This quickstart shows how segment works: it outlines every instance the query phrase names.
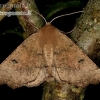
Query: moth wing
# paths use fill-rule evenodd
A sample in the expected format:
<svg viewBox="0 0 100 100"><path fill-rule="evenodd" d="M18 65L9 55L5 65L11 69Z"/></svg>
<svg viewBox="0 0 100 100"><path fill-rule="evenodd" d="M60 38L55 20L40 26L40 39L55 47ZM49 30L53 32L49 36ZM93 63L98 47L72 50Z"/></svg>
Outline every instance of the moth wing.
<svg viewBox="0 0 100 100"><path fill-rule="evenodd" d="M42 83L45 78L45 74L44 70L41 66L44 61L43 60L41 52L40 54L36 53L39 51L37 39L38 39L38 34L36 34L38 33L34 34L29 37L14 50L11 55L6 58L1 64L0 67L0 72L2 77L3 75L3 79L1 80L0 84L6 84L11 87L14 88L20 87L25 85L26 86L30 86L26 84L28 84L32 82L35 86L40 84L41 83Z"/></svg>
<svg viewBox="0 0 100 100"><path fill-rule="evenodd" d="M58 74L60 81L69 82L70 83L77 86L83 86L83 87L89 83L90 75L89 76L89 71L94 71L92 70L98 69L98 68L88 56L84 53L82 51L73 41L63 34L62 35L59 31L58 38L59 36L58 40L60 41L58 44L58 46L55 51L56 53L56 51L59 52L54 54L54 62L56 70L56 73ZM58 78L56 78L57 76L56 74L55 79L59 81ZM61 47L61 51L60 49Z"/></svg>

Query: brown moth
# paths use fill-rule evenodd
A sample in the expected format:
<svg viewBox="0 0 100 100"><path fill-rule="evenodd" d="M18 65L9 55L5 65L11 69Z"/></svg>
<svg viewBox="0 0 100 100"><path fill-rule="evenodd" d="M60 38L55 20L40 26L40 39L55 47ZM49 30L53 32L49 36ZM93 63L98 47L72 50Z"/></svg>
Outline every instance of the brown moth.
<svg viewBox="0 0 100 100"><path fill-rule="evenodd" d="M23 86L31 87L33 86L37 86L43 82L46 81L51 81L55 80L59 82L63 82L72 84L72 85L84 87L88 85L88 84L92 82L91 77L93 71L98 69L98 67L93 63L91 59L89 59L75 43L65 35L62 33L56 28L49 23L47 23L44 27L40 29L37 33L33 34L29 37L16 48L13 53L9 56L1 63L0 68L0 79L1 81L3 76L3 80L0 84L6 84L11 87L14 88L20 87Z"/></svg>

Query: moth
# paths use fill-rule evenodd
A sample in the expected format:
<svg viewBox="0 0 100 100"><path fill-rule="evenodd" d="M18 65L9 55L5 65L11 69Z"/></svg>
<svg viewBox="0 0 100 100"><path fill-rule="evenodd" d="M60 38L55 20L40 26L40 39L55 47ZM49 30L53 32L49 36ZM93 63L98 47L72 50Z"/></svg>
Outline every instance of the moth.
<svg viewBox="0 0 100 100"><path fill-rule="evenodd" d="M0 84L6 84L11 87L14 88L20 87L23 86L31 87L40 85L42 83L45 81L49 82L55 80L62 83L69 83L76 86L80 86L82 87L87 86L87 85L93 81L91 81L92 71L97 70L98 68L94 62L84 53L82 51L73 41L64 34L60 32L57 28L53 26L49 23L46 23L46 25L40 29L37 33L33 34L25 40L0 64L0 75L2 75L4 79L3 80Z"/></svg>

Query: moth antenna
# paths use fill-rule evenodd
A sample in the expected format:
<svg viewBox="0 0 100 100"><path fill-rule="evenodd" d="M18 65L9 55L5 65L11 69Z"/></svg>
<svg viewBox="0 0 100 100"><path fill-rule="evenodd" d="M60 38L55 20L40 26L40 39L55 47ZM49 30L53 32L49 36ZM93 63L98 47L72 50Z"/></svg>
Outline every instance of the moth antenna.
<svg viewBox="0 0 100 100"><path fill-rule="evenodd" d="M40 16L44 19L45 23L47 23L47 22L44 16L36 11L32 10L34 12Z"/></svg>
<svg viewBox="0 0 100 100"><path fill-rule="evenodd" d="M70 31L65 33L65 34L69 34L72 33L75 28L74 28Z"/></svg>
<svg viewBox="0 0 100 100"><path fill-rule="evenodd" d="M32 11L39 15L40 16L44 19L45 23L47 23L46 19L44 18L42 14L38 13L37 11L31 10ZM22 4L25 6L23 2Z"/></svg>
<svg viewBox="0 0 100 100"><path fill-rule="evenodd" d="M42 15L36 11L32 10L34 12L40 16L44 19L45 23L47 23L46 19L42 16L44 15ZM33 24L29 23L24 17L24 20L30 24L31 25ZM34 26L38 31L39 29L39 28L35 26Z"/></svg>
<svg viewBox="0 0 100 100"><path fill-rule="evenodd" d="M71 13L58 16L52 19L50 22L51 23L56 19L61 17L70 15L82 12L85 12L83 11L77 11L79 12L75 12Z"/></svg>

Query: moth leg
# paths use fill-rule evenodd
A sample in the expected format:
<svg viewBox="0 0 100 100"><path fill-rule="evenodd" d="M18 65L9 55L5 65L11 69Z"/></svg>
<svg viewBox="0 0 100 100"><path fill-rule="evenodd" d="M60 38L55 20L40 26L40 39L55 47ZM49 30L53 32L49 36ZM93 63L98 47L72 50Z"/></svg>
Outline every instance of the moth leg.
<svg viewBox="0 0 100 100"><path fill-rule="evenodd" d="M69 82L70 78L69 77L70 71L71 73L71 69L72 68L68 67L68 65L63 62L60 61L62 60L57 60L56 57L58 55L55 55L54 60L55 69L55 73L57 73L57 76L60 78L58 78L54 76L55 77L57 81L64 82Z"/></svg>
<svg viewBox="0 0 100 100"><path fill-rule="evenodd" d="M45 81L46 77L45 79L46 76L44 72L44 68L40 68L40 70L35 80L33 80L25 84L25 86L29 87L38 86L44 81Z"/></svg>
<svg viewBox="0 0 100 100"><path fill-rule="evenodd" d="M56 66L53 66L52 69L53 73L52 71L52 75L58 82L62 82L62 81L60 77L56 68Z"/></svg>

